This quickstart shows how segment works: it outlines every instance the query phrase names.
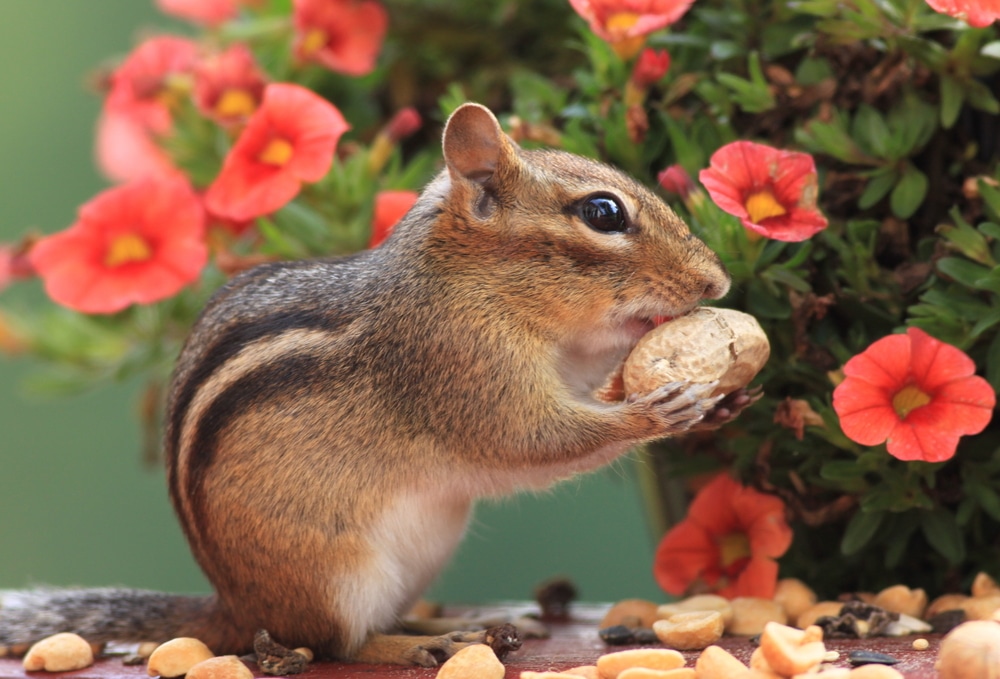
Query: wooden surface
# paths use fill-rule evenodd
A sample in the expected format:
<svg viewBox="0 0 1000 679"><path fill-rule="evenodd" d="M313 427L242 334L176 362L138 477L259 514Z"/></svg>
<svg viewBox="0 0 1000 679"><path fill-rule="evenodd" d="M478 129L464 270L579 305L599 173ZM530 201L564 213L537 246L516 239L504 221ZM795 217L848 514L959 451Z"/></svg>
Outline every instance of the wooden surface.
<svg viewBox="0 0 1000 679"><path fill-rule="evenodd" d="M551 624L552 638L541 640L526 640L522 648L508 657L506 679L518 679L522 670L561 670L580 665L593 664L602 653L631 647L608 647L597 637L597 623L606 607L597 605L575 605L570 620ZM923 635L930 643L930 647L922 651L912 650L913 637L868 639L864 640L830 640L826 642L827 648L841 653L841 659L832 665L839 667L851 667L845 658L851 650L875 650L893 655L901 661L895 667L908 679L936 679L938 675L933 668L940 640L938 635ZM61 679L134 679L148 678L144 666L125 666L119 657L102 658L92 667L77 671L54 674L24 671L18 659L0 659L0 679L16 679L57 677ZM436 669L315 662L302 674L296 676L305 679L431 679L437 675ZM718 643L747 664L753 647L747 637L726 637ZM532 606L512 605L504 609L522 612L534 610ZM693 666L699 652L684 652L689 666ZM263 677L255 666L251 666L257 677ZM475 612L489 612L495 609L479 609Z"/></svg>

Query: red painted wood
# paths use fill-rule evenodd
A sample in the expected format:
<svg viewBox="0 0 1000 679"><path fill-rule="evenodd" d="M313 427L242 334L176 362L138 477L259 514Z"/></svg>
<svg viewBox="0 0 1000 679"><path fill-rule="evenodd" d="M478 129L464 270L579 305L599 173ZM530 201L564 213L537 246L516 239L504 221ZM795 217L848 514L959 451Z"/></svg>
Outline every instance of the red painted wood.
<svg viewBox="0 0 1000 679"><path fill-rule="evenodd" d="M561 670L580 665L593 664L601 654L630 647L608 647L597 637L597 624L606 606L576 605L570 621L551 624L552 637L544 640L526 640L521 650L508 656L506 679L518 679L522 670ZM894 666L908 679L936 679L938 675L933 668L940 640L938 635L923 635L930 643L928 650L916 651L911 648L914 637L868 639L864 640L827 640L827 649L841 652L841 658L834 666L851 667L845 658L849 651L862 649L883 652L897 657L901 662ZM119 657L100 659L94 666L78 671L55 674L40 672L25 673L18 659L0 659L0 679L148 679L144 666L124 666ZM300 679L433 679L437 673L436 669L314 662ZM718 643L746 663L753 649L748 639L743 637L726 637ZM522 612L533 610L531 606L513 605L504 609ZM685 652L689 666L693 666L699 652ZM479 612L489 612L497 609L490 608Z"/></svg>

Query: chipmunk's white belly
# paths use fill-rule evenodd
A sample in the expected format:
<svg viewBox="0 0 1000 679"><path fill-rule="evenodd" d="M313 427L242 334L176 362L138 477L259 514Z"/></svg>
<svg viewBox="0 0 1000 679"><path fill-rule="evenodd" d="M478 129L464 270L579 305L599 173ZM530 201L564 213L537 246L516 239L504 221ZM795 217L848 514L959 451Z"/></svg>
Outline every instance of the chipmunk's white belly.
<svg viewBox="0 0 1000 679"><path fill-rule="evenodd" d="M445 492L420 494L413 492L398 496L375 522L367 540L372 556L348 582L337 582L338 604L349 626L355 621L366 621L369 626L351 630L358 642L372 629L390 629L437 576L453 553L465 532L470 510L470 503Z"/></svg>

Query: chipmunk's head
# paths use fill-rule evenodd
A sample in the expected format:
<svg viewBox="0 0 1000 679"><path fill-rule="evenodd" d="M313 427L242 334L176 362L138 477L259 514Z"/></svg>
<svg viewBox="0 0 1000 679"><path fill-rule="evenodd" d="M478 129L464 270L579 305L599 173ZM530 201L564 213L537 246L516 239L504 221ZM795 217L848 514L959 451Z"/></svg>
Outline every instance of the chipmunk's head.
<svg viewBox="0 0 1000 679"><path fill-rule="evenodd" d="M629 344L651 327L654 317L682 315L704 299L722 298L729 289L730 279L717 255L691 233L682 220L648 188L609 166L566 152L523 150L503 132L492 112L482 106L467 103L454 111L444 130L443 147L447 170L429 192L440 211L433 238L459 245L441 251L467 253L460 265L477 267L480 275L494 273L501 288L528 308L545 305L552 322L577 327L603 327Z"/></svg>

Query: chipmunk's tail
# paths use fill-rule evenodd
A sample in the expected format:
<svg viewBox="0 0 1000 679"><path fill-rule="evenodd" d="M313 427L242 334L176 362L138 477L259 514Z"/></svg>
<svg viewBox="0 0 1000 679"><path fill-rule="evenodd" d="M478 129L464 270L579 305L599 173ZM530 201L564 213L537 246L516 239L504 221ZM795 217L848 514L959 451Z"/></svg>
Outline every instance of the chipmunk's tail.
<svg viewBox="0 0 1000 679"><path fill-rule="evenodd" d="M128 642L161 642L180 636L194 636L213 646L203 635L217 616L216 598L209 596L180 596L148 591L116 588L72 589L0 590L0 646L14 646L31 643L60 632L73 632L94 643L115 641ZM248 647L252 640L245 641Z"/></svg>

